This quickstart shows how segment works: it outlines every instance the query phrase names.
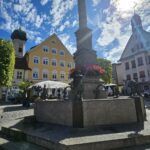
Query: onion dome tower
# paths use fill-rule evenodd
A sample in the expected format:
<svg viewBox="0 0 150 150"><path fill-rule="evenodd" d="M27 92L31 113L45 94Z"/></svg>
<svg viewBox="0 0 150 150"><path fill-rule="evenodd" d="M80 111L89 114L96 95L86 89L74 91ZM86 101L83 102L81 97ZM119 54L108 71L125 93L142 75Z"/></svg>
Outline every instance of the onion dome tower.
<svg viewBox="0 0 150 150"><path fill-rule="evenodd" d="M13 42L15 50L16 50L16 57L20 57L20 58L24 56L25 50L24 52L25 46L25 44L27 40L27 36L25 31L24 31L20 28L15 30L14 30L12 34L11 33L11 38Z"/></svg>

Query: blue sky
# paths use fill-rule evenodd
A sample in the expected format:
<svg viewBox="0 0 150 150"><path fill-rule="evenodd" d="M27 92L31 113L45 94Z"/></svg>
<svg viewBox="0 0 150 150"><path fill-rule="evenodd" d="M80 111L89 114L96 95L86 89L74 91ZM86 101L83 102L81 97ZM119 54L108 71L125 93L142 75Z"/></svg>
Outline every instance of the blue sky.
<svg viewBox="0 0 150 150"><path fill-rule="evenodd" d="M38 44L54 33L56 33L68 49L73 55L76 49L76 43L75 32L78 30L78 25L77 0L0 0L0 38L10 39L10 36L14 29L21 27L27 33L28 39L26 46L26 50L28 50L33 46ZM150 0L86 0L87 4L88 25L93 31L93 47L96 51L98 57L109 59L113 62L115 62L119 59L122 52L132 32L131 29L130 20L134 13L134 11L140 15L142 20L143 24L145 30L150 31Z"/></svg>

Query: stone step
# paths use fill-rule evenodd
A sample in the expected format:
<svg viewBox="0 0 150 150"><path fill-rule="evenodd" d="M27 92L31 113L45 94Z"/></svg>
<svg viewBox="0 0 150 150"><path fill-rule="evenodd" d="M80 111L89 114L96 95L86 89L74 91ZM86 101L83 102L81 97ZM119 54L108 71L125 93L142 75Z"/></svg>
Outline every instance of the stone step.
<svg viewBox="0 0 150 150"><path fill-rule="evenodd" d="M128 148L116 149L119 150L150 150L150 145L143 145L141 146L136 146Z"/></svg>
<svg viewBox="0 0 150 150"><path fill-rule="evenodd" d="M12 141L12 139L9 139L3 136L1 136L0 139L0 150L45 150L47 149L43 148L40 146L35 145L24 141L25 142L21 141Z"/></svg>
<svg viewBox="0 0 150 150"><path fill-rule="evenodd" d="M120 148L120 150L123 149L127 149L127 147L138 146L144 145L146 144L150 144L150 134L144 134L142 135L138 134L134 134L127 137L125 134L126 133L119 133L100 135L95 135L97 134L92 135L77 137L67 137L67 135L62 138L62 136L60 139L59 130L57 134L58 135L55 134L53 135L55 138L50 137L45 137L41 134L42 135L34 133L36 134L34 135L26 132L26 134L24 131L12 128L2 127L2 132L7 135L13 137L15 137L16 140L23 140L33 144L38 145L44 147L48 149L57 150L103 150L108 150L113 149L115 150ZM38 132L38 130L37 130L33 132ZM56 138L57 136L57 140L54 139ZM76 135L76 133L73 134Z"/></svg>

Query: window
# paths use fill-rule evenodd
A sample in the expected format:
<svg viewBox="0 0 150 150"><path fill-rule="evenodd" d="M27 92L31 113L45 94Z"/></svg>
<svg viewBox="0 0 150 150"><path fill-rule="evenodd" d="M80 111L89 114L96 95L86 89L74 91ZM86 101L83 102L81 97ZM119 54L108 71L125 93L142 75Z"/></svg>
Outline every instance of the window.
<svg viewBox="0 0 150 150"><path fill-rule="evenodd" d="M136 80L138 79L138 77L137 73L134 73L133 75L133 79Z"/></svg>
<svg viewBox="0 0 150 150"><path fill-rule="evenodd" d="M72 68L72 64L70 63L68 63L68 68Z"/></svg>
<svg viewBox="0 0 150 150"><path fill-rule="evenodd" d="M44 65L48 65L49 63L49 62L48 58L43 58L43 63Z"/></svg>
<svg viewBox="0 0 150 150"><path fill-rule="evenodd" d="M61 50L60 53L61 56L64 56L65 54L64 50Z"/></svg>
<svg viewBox="0 0 150 150"><path fill-rule="evenodd" d="M141 71L139 72L140 78L145 78L145 72L144 71Z"/></svg>
<svg viewBox="0 0 150 150"><path fill-rule="evenodd" d="M39 57L38 56L34 56L33 60L34 64L39 64Z"/></svg>
<svg viewBox="0 0 150 150"><path fill-rule="evenodd" d="M53 41L51 42L54 44L57 42Z"/></svg>
<svg viewBox="0 0 150 150"><path fill-rule="evenodd" d="M48 79L48 71L47 70L43 70L43 79Z"/></svg>
<svg viewBox="0 0 150 150"><path fill-rule="evenodd" d="M39 74L38 69L33 69L33 75L32 73L33 79L38 79Z"/></svg>
<svg viewBox="0 0 150 150"><path fill-rule="evenodd" d="M64 61L60 61L60 65L61 67L65 67L65 62Z"/></svg>
<svg viewBox="0 0 150 150"><path fill-rule="evenodd" d="M131 61L132 67L132 68L136 68L136 65L135 60L133 60Z"/></svg>
<svg viewBox="0 0 150 150"><path fill-rule="evenodd" d="M43 49L44 52L48 52L49 51L48 47L44 46Z"/></svg>
<svg viewBox="0 0 150 150"><path fill-rule="evenodd" d="M57 73L58 72L54 71L52 73L52 78L53 80L57 80Z"/></svg>
<svg viewBox="0 0 150 150"><path fill-rule="evenodd" d="M143 64L143 59L144 58L140 57L138 59L138 66L142 66Z"/></svg>
<svg viewBox="0 0 150 150"><path fill-rule="evenodd" d="M150 46L150 42L146 42L146 46L149 47Z"/></svg>
<svg viewBox="0 0 150 150"><path fill-rule="evenodd" d="M144 48L144 46L142 42L140 45L141 48Z"/></svg>
<svg viewBox="0 0 150 150"><path fill-rule="evenodd" d="M22 48L19 48L19 49L20 54L23 50Z"/></svg>
<svg viewBox="0 0 150 150"><path fill-rule="evenodd" d="M150 64L150 56L148 56L148 64Z"/></svg>
<svg viewBox="0 0 150 150"><path fill-rule="evenodd" d="M64 80L65 78L65 73L63 72L61 72L60 75L61 80Z"/></svg>
<svg viewBox="0 0 150 150"><path fill-rule="evenodd" d="M131 50L133 54L135 51L135 49L133 48Z"/></svg>
<svg viewBox="0 0 150 150"><path fill-rule="evenodd" d="M125 69L128 70L129 70L129 62L126 62L125 65Z"/></svg>
<svg viewBox="0 0 150 150"><path fill-rule="evenodd" d="M18 71L17 74L17 79L22 79L23 77L23 75L21 71Z"/></svg>
<svg viewBox="0 0 150 150"><path fill-rule="evenodd" d="M129 75L126 76L127 80L131 80L131 76Z"/></svg>
<svg viewBox="0 0 150 150"><path fill-rule="evenodd" d="M150 77L150 71L148 69L147 73L148 71L148 77Z"/></svg>
<svg viewBox="0 0 150 150"><path fill-rule="evenodd" d="M56 54L57 52L55 48L52 49L52 54Z"/></svg>
<svg viewBox="0 0 150 150"><path fill-rule="evenodd" d="M57 66L57 62L56 59L52 59L52 66Z"/></svg>

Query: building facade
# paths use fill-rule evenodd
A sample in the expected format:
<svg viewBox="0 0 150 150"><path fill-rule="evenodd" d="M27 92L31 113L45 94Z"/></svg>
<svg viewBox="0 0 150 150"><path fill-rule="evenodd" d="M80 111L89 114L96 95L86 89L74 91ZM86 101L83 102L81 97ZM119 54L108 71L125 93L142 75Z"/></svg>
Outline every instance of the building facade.
<svg viewBox="0 0 150 150"><path fill-rule="evenodd" d="M150 33L144 30L143 28L141 19L139 15L135 14L134 15L131 20L132 30L132 34L124 50L120 59L120 61L124 70L123 78L126 80L136 80L141 86L141 90L145 90L143 89L148 88L150 89Z"/></svg>
<svg viewBox="0 0 150 150"><path fill-rule="evenodd" d="M59 39L56 34L54 34L48 38L40 44L37 46L33 48L28 52L26 53L26 57L27 59L29 68L32 68L32 70L28 72L28 79L31 81L36 82L46 80L54 80L59 81L68 82L69 78L69 73L70 69L74 68L74 62L73 57L67 49Z"/></svg>
<svg viewBox="0 0 150 150"><path fill-rule="evenodd" d="M16 52L16 60L14 73L14 77L13 86L17 86L21 81L32 81L33 83L42 81L47 80L55 80L59 81L68 82L69 78L69 73L70 69L74 68L74 61L73 57L57 36L58 35L54 34L48 38L38 45L32 48L27 52L25 52L25 45L27 40L26 33L20 29L18 29L13 32L11 36Z"/></svg>

